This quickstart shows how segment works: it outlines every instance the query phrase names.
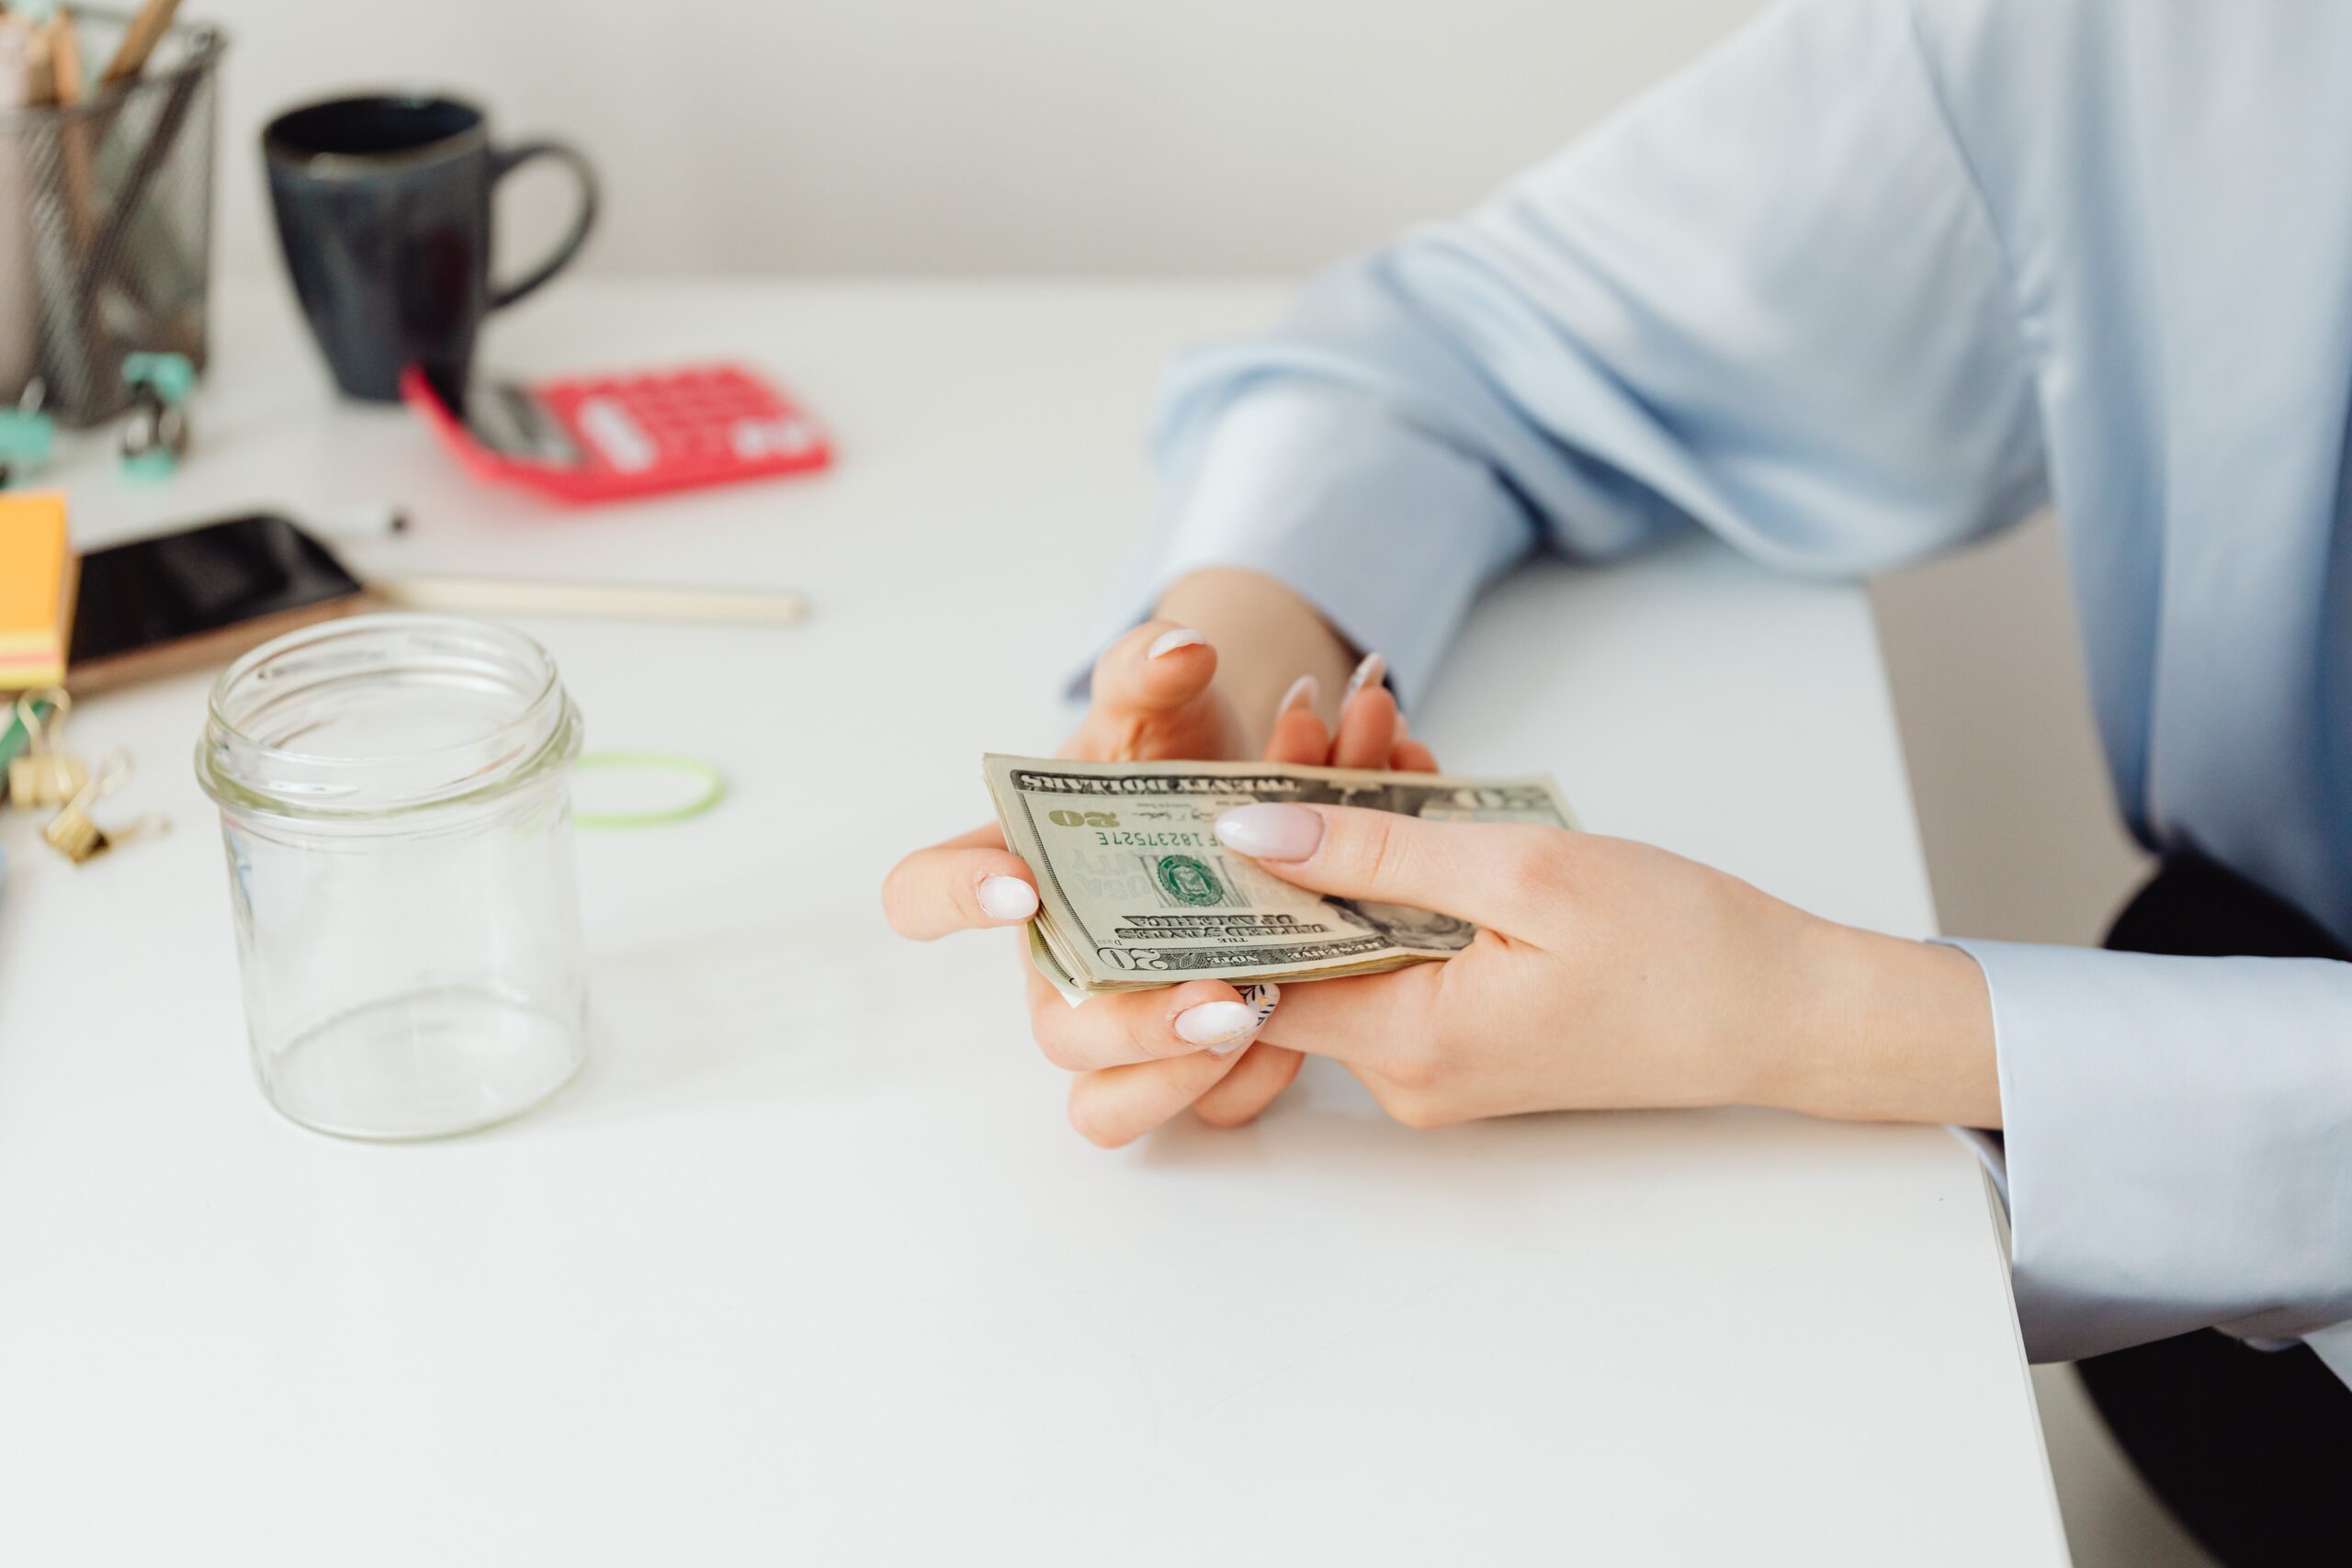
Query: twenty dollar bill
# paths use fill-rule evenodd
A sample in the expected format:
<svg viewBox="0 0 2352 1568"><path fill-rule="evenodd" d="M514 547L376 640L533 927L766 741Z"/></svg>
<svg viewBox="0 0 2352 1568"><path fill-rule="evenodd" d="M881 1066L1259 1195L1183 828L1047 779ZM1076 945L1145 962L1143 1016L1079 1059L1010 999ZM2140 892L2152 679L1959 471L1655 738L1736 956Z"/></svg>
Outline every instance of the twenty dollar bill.
<svg viewBox="0 0 2352 1568"><path fill-rule="evenodd" d="M1471 943L1476 929L1453 916L1366 901L1327 897L1275 878L1218 843L1211 825L1227 809L1262 802L1365 807L1433 820L1526 822L1573 829L1575 818L1549 778L1482 779L1265 763L1078 762L990 755L983 759L987 782L1010 847L1029 863L1037 879L1041 908L1028 931L1039 971L1074 1005L1092 995L1176 984L1190 978L1294 981L1379 972L1452 954Z"/></svg>

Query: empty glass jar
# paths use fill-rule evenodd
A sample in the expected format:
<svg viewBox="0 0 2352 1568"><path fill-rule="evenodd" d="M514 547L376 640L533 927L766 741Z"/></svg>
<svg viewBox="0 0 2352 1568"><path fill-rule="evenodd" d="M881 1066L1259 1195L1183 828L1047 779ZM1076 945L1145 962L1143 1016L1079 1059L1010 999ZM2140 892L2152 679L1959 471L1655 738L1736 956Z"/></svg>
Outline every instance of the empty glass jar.
<svg viewBox="0 0 2352 1568"><path fill-rule="evenodd" d="M196 764L203 785L220 808L254 1063L265 1096L292 1120L323 1132L373 1139L430 1138L514 1118L548 1098L584 1060L584 966L571 828L570 779L582 726L548 654L527 637L491 625L435 615L379 615L332 621L277 638L237 661L215 684Z"/></svg>

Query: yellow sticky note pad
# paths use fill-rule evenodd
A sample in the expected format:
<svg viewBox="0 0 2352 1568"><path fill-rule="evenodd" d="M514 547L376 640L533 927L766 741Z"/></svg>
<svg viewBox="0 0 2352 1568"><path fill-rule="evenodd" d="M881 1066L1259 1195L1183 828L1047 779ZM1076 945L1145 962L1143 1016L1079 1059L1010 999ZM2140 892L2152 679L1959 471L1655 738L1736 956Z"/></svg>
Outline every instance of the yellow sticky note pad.
<svg viewBox="0 0 2352 1568"><path fill-rule="evenodd" d="M78 561L70 549L65 497L51 491L0 495L0 690L56 683L62 679L74 616Z"/></svg>

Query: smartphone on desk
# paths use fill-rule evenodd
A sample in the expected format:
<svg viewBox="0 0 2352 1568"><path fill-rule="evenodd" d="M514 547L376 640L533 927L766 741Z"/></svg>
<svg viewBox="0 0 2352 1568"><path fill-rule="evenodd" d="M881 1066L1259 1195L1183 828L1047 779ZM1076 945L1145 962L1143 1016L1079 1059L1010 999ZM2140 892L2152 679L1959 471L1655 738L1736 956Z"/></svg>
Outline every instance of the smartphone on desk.
<svg viewBox="0 0 2352 1568"><path fill-rule="evenodd" d="M319 542L279 515L257 514L223 520L95 551L84 557L66 682L69 690L83 694L234 657L286 632L364 607L364 587Z"/></svg>

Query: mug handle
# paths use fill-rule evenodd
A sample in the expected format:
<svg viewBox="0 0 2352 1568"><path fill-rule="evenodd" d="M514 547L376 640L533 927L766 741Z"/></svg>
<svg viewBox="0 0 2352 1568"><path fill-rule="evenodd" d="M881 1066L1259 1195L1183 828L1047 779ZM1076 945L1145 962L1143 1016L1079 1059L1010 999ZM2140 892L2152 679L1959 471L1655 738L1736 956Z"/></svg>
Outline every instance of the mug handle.
<svg viewBox="0 0 2352 1568"><path fill-rule="evenodd" d="M581 197L579 209L571 231L544 263L514 283L493 288L490 307L494 310L513 304L549 281L572 260L592 231L597 215L599 188L593 168L582 153L568 144L551 140L538 140L493 150L493 186L525 164L542 157L553 157L568 165L579 182Z"/></svg>

